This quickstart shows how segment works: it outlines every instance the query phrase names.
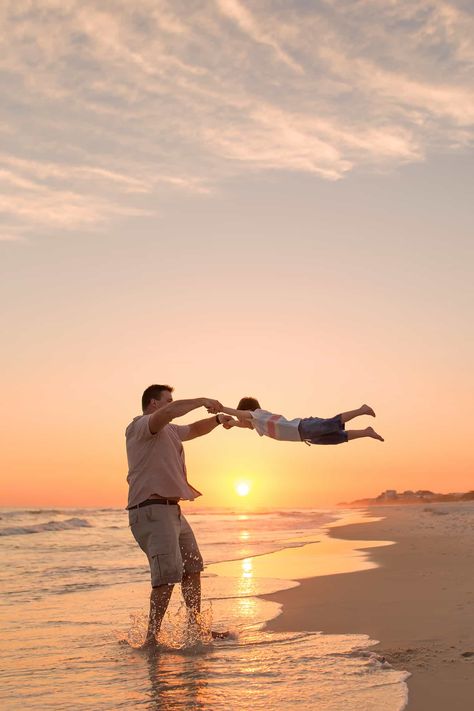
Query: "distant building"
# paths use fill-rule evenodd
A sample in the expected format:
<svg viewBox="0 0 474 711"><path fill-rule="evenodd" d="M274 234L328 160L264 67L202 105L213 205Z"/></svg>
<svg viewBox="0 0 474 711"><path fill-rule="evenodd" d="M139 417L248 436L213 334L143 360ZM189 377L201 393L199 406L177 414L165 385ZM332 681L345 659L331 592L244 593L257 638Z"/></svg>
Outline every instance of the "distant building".
<svg viewBox="0 0 474 711"><path fill-rule="evenodd" d="M397 499L398 498L397 491L395 490L386 490L379 495L376 500L379 501L392 501Z"/></svg>
<svg viewBox="0 0 474 711"><path fill-rule="evenodd" d="M415 504L437 502L465 502L474 501L474 489L464 493L459 492L444 494L435 493L429 490L419 490L415 492L411 490L406 490L401 493L397 493L397 491L388 489L381 493L376 498L368 499L362 499L345 504L340 504L346 506L363 506L393 504L401 505L406 504Z"/></svg>
<svg viewBox="0 0 474 711"><path fill-rule="evenodd" d="M435 496L434 492L433 492L429 490L418 490L416 493L417 496L421 498L431 497Z"/></svg>

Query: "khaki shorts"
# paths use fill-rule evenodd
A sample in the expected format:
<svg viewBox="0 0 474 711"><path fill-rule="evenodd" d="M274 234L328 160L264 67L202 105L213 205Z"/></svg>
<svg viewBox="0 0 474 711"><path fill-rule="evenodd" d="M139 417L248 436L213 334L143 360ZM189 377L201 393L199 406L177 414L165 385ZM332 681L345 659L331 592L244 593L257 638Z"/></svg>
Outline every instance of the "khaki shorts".
<svg viewBox="0 0 474 711"><path fill-rule="evenodd" d="M184 573L194 573L203 571L203 561L193 531L181 512L179 505L163 505L157 504L129 510L129 522L133 536L148 558L151 574L151 583L153 587L166 584L180 583Z"/></svg>

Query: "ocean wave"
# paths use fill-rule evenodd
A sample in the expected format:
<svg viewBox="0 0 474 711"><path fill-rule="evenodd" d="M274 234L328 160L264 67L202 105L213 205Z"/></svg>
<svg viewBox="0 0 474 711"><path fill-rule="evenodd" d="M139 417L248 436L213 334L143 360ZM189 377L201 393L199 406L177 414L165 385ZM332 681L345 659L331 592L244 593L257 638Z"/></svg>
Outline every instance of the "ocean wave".
<svg viewBox="0 0 474 711"><path fill-rule="evenodd" d="M22 513L32 515L48 514L49 515L62 515L66 512L60 509L32 509L30 510L20 511L20 513Z"/></svg>
<svg viewBox="0 0 474 711"><path fill-rule="evenodd" d="M273 554L288 549L299 548L311 544L319 543L320 539L308 540L301 541L287 541L283 540L272 544L268 542L266 549L255 549L251 547L244 553L233 553L232 548L240 547L242 543L238 542L232 546L232 544L227 544L230 549L227 557L223 558L215 557L214 559L210 553L206 557L206 566L222 563L234 562ZM213 547L216 545L213 542Z"/></svg>
<svg viewBox="0 0 474 711"><path fill-rule="evenodd" d="M78 528L88 528L93 526L88 520L79 518L71 518L63 521L51 521L44 523L29 526L11 527L0 529L0 536L26 535L45 532L60 531Z"/></svg>
<svg viewBox="0 0 474 711"><path fill-rule="evenodd" d="M25 509L17 508L15 509L4 509L0 510L1 518L22 518L26 516L51 515L55 516L80 515L84 514L95 513L95 510L76 508L63 509L59 508L45 508Z"/></svg>

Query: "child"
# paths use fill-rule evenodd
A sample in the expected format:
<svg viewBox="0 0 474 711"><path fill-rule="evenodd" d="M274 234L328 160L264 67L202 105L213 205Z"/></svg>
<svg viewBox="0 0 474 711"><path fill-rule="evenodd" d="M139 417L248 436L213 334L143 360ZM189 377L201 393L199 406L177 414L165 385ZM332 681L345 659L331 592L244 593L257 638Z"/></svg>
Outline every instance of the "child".
<svg viewBox="0 0 474 711"><path fill-rule="evenodd" d="M237 417L237 419L223 426L228 429L234 426L255 429L260 436L268 436L278 440L295 441L303 441L309 444L337 444L364 437L370 437L383 442L383 438L371 427L360 430L345 430L345 423L354 418L361 415L369 415L375 417L374 409L365 404L357 409L339 414L334 417L325 419L316 417L300 418L289 420L280 415L261 409L258 401L251 397L245 397L240 400L237 409L223 407L221 412Z"/></svg>

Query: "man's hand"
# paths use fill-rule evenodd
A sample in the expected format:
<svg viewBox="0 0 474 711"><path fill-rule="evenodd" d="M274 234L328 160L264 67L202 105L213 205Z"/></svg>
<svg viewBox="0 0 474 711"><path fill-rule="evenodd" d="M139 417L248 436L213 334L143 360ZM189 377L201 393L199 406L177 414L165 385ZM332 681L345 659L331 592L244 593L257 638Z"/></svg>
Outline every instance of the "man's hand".
<svg viewBox="0 0 474 711"><path fill-rule="evenodd" d="M230 429L237 424L237 421L233 419L230 415L220 414L219 418L221 423L225 430L226 429Z"/></svg>
<svg viewBox="0 0 474 711"><path fill-rule="evenodd" d="M205 407L210 414L217 414L221 411L223 406L219 401L212 399L206 398L202 398L202 406Z"/></svg>

